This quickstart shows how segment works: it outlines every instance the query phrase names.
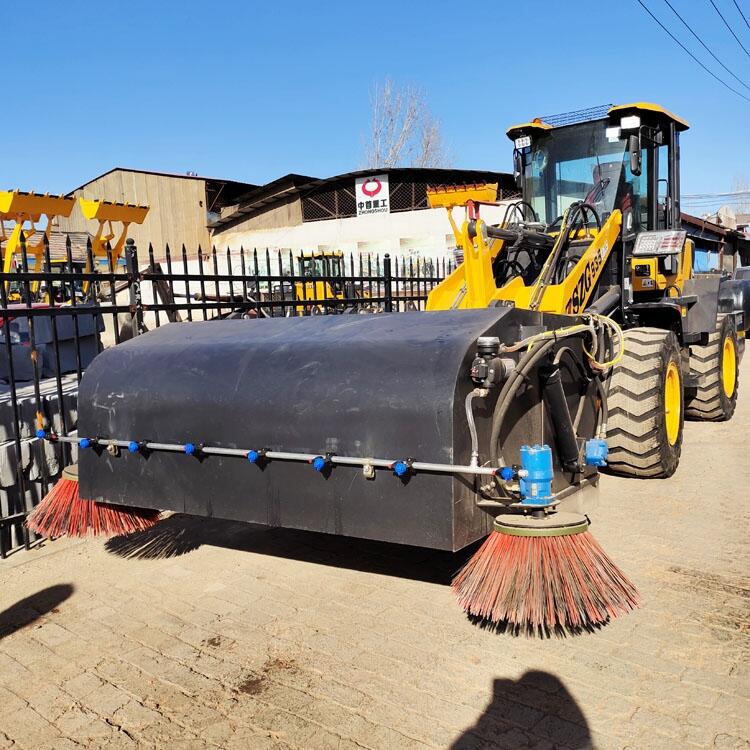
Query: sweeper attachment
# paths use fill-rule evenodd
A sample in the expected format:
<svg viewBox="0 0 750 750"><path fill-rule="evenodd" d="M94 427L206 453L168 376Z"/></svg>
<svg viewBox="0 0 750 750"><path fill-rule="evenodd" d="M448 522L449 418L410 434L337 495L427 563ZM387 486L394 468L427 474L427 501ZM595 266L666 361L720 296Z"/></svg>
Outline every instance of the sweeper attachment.
<svg viewBox="0 0 750 750"><path fill-rule="evenodd" d="M479 310L266 320L261 323L234 320L168 325L102 352L87 369L80 386L78 437L42 433L47 439L79 442L80 503L112 504L137 513L163 510L457 551L491 533L490 539L454 584L467 613L493 626L541 632L590 628L637 605L637 593L591 539L581 502L596 491L599 467L606 462L606 417L598 358L609 359L622 344L612 322L597 316L565 316L519 309L505 304Z"/></svg>

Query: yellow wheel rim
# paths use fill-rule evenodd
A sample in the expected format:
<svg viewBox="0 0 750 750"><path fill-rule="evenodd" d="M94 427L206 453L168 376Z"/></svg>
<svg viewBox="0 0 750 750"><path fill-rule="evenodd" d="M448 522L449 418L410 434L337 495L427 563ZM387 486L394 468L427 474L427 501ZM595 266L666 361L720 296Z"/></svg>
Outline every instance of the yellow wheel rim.
<svg viewBox="0 0 750 750"><path fill-rule="evenodd" d="M733 338L727 337L724 341L722 352L722 382L725 395L730 399L734 394L736 383L736 353Z"/></svg>
<svg viewBox="0 0 750 750"><path fill-rule="evenodd" d="M665 382L664 397L665 421L667 439L670 445L675 445L679 436L681 416L681 382L680 373L677 365L674 361L670 361L667 369Z"/></svg>

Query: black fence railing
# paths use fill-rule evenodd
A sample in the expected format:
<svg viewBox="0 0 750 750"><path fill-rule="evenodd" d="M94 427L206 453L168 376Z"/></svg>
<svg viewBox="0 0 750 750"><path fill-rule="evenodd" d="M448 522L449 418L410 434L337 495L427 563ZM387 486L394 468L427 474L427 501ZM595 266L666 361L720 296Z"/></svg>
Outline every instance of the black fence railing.
<svg viewBox="0 0 750 750"><path fill-rule="evenodd" d="M27 514L51 488L64 466L77 460L77 445L38 440L36 430L48 428L60 434L73 434L76 428L78 384L87 366L102 349L167 323L215 320L223 318L257 318L412 311L423 309L430 290L453 270L452 261L444 257L431 259L332 253L295 254L278 250L199 251L190 257L184 247L177 254L166 247L158 260L152 246L142 258L132 241L127 242L121 259L111 248L95 256L90 242L84 253L74 254L69 239L62 257L52 257L46 241L42 253L27 251L23 241L8 273L0 273L0 559L19 548L33 546L39 539L23 525Z"/></svg>

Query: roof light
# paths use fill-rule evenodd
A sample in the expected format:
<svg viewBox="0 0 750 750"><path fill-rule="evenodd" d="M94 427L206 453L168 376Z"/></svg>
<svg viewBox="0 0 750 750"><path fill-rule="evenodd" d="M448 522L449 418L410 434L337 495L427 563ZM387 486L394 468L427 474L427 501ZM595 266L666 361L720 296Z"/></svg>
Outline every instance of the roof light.
<svg viewBox="0 0 750 750"><path fill-rule="evenodd" d="M641 120L639 116L635 115L623 117L621 119L620 125L623 130L629 130L639 128L641 124Z"/></svg>
<svg viewBox="0 0 750 750"><path fill-rule="evenodd" d="M605 135L609 142L613 142L619 140L621 133L621 128L617 126L607 127L605 131Z"/></svg>

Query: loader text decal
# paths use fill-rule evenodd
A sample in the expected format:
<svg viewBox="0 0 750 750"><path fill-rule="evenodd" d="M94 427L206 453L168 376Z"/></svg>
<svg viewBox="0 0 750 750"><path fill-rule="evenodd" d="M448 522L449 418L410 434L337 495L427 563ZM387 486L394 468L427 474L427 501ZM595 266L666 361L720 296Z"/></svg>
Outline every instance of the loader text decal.
<svg viewBox="0 0 750 750"><path fill-rule="evenodd" d="M593 286L595 284L604 259L608 251L608 244L604 243L602 246L587 263L574 289L566 308L567 314L577 314L583 309Z"/></svg>

